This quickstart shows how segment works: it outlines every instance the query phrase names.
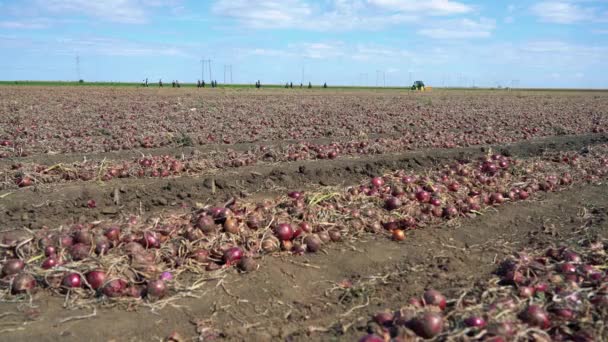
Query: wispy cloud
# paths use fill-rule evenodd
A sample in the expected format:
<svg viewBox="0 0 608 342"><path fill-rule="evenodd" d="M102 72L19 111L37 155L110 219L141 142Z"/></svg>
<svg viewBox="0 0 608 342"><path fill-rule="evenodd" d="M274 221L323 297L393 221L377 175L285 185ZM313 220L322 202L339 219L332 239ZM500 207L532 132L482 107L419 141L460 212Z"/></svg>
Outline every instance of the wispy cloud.
<svg viewBox="0 0 608 342"><path fill-rule="evenodd" d="M595 19L597 9L588 6L584 6L578 3L571 1L561 0L563 1L543 1L532 6L531 9L532 13L538 17L543 22L563 24L570 24Z"/></svg>
<svg viewBox="0 0 608 342"><path fill-rule="evenodd" d="M448 0L429 0L425 1L413 0L368 0L369 3L378 7L389 10L394 11L417 13L425 13L431 15L448 15L468 13L472 11L472 7L460 2Z"/></svg>
<svg viewBox="0 0 608 342"><path fill-rule="evenodd" d="M477 21L466 19L443 21L434 27L425 28L418 30L419 34L432 38L439 39L455 39L478 38L486 38L491 36L496 26L495 20L483 18Z"/></svg>
<svg viewBox="0 0 608 342"><path fill-rule="evenodd" d="M256 1L240 0L217 0L212 7L212 12L217 15L232 19L247 27L262 29L287 28L320 31L366 30L372 31L400 24L422 22L424 18L465 14L471 12L472 8L460 2L445 0L415 1L411 0L329 0L322 2L316 2L301 0L260 0Z"/></svg>
<svg viewBox="0 0 608 342"><path fill-rule="evenodd" d="M17 17L21 17L20 13L39 14L46 14L58 16L64 16L73 15L89 17L111 22L133 24L142 24L148 22L151 13L154 9L163 8L172 8L177 6L180 0L108 0L100 1L78 0L28 0L20 3L13 4L8 8Z"/></svg>
<svg viewBox="0 0 608 342"><path fill-rule="evenodd" d="M0 28L11 29L23 29L27 30L32 29L44 29L50 27L51 23L51 20L39 19L29 20L12 20L0 21Z"/></svg>

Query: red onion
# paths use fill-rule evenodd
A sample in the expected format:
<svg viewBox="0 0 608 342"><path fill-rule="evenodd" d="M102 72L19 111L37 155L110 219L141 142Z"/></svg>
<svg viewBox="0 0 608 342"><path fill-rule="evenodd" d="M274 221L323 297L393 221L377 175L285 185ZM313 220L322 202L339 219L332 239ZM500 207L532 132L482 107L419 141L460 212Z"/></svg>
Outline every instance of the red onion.
<svg viewBox="0 0 608 342"><path fill-rule="evenodd" d="M243 253L244 254L242 249L238 247L232 247L225 251L223 255L223 260L225 264L229 265L239 260L243 257Z"/></svg>
<svg viewBox="0 0 608 342"><path fill-rule="evenodd" d="M543 329L548 329L551 325L549 318L549 316L543 308L537 305L530 305L520 316L523 321L528 324L533 326L537 326Z"/></svg>
<svg viewBox="0 0 608 342"><path fill-rule="evenodd" d="M143 247L148 248L160 248L160 241L157 236L156 232L145 231L143 237L139 242Z"/></svg>
<svg viewBox="0 0 608 342"><path fill-rule="evenodd" d="M118 227L111 227L107 229L106 229L104 233L105 236L108 240L113 241L119 241L120 239L120 228Z"/></svg>
<svg viewBox="0 0 608 342"><path fill-rule="evenodd" d="M55 255L56 253L56 248L53 246L47 246L44 248L44 252L45 256L49 257Z"/></svg>
<svg viewBox="0 0 608 342"><path fill-rule="evenodd" d="M378 188L382 187L384 185L384 181L382 177L374 177L373 179L372 177L371 183L373 187Z"/></svg>
<svg viewBox="0 0 608 342"><path fill-rule="evenodd" d="M210 234L216 231L217 227L215 222L213 218L209 216L200 216L197 221L195 226L200 229L200 230L206 234Z"/></svg>
<svg viewBox="0 0 608 342"><path fill-rule="evenodd" d="M19 273L13 278L12 283L12 287L11 289L12 293L17 294L21 293L28 292L35 288L37 283L34 277L27 273Z"/></svg>
<svg viewBox="0 0 608 342"><path fill-rule="evenodd" d="M78 288L82 286L82 281L80 275L77 273L69 273L63 278L62 282L62 286L68 288Z"/></svg>
<svg viewBox="0 0 608 342"><path fill-rule="evenodd" d="M87 245L91 245L93 241L93 238L91 234L88 230L84 229L79 229L81 230L78 230L73 234L74 238L74 242L83 244Z"/></svg>
<svg viewBox="0 0 608 342"><path fill-rule="evenodd" d="M44 269L50 269L55 267L59 264L58 260L54 257L48 257L42 262L41 267Z"/></svg>
<svg viewBox="0 0 608 342"><path fill-rule="evenodd" d="M157 280L153 280L148 282L146 289L146 295L150 298L155 299L159 299L165 296L167 292L167 287L164 281L159 279Z"/></svg>
<svg viewBox="0 0 608 342"><path fill-rule="evenodd" d="M384 311L386 312L381 312L377 313L374 317L374 321L380 325L383 326L388 327L392 325L394 317L393 313Z"/></svg>
<svg viewBox="0 0 608 342"><path fill-rule="evenodd" d="M16 274L20 272L25 268L25 264L22 260L18 259L8 259L3 266L2 270L2 274L3 276L12 275Z"/></svg>
<svg viewBox="0 0 608 342"><path fill-rule="evenodd" d="M110 298L122 297L129 294L127 287L127 282L122 279L113 279L108 282L103 286L102 293L106 296ZM131 296L135 297L141 297L141 291Z"/></svg>
<svg viewBox="0 0 608 342"><path fill-rule="evenodd" d="M308 251L312 253L315 253L320 250L322 243L321 239L316 235L309 235L304 238L304 242L306 245Z"/></svg>
<svg viewBox="0 0 608 342"><path fill-rule="evenodd" d="M434 337L441 333L443 329L443 319L441 315L437 313L433 312L425 312L422 316L417 318L412 321L411 327L414 332L420 337L429 339Z"/></svg>
<svg viewBox="0 0 608 342"><path fill-rule="evenodd" d="M276 227L275 232L275 233L279 239L279 240L284 241L292 240L294 232L293 229L291 225L286 223L281 223Z"/></svg>
<svg viewBox="0 0 608 342"><path fill-rule="evenodd" d="M302 196L302 192L296 191L292 191L288 193L288 197L293 198L291 199L296 199L296 200L301 198Z"/></svg>
<svg viewBox="0 0 608 342"><path fill-rule="evenodd" d="M91 287L92 289L96 290L102 287L106 280L106 274L104 271L100 270L94 270L89 272L85 275L87 282Z"/></svg>
<svg viewBox="0 0 608 342"><path fill-rule="evenodd" d="M470 316L464 320L465 325L468 327L483 328L486 326L486 322L484 318L479 316Z"/></svg>
<svg viewBox="0 0 608 342"><path fill-rule="evenodd" d="M423 191L418 191L416 194L416 198L419 202L424 203L425 203L429 202L431 198L431 194L429 192Z"/></svg>
<svg viewBox="0 0 608 342"><path fill-rule="evenodd" d="M90 252L90 246L81 243L77 243L70 248L70 254L73 260L77 261L82 260L88 257Z"/></svg>
<svg viewBox="0 0 608 342"><path fill-rule="evenodd" d="M359 342L384 342L386 341L382 338L374 334L369 334L359 339Z"/></svg>
<svg viewBox="0 0 608 342"><path fill-rule="evenodd" d="M402 206L402 202L396 197L389 197L385 202L385 208L390 211L397 209Z"/></svg>
<svg viewBox="0 0 608 342"><path fill-rule="evenodd" d="M425 305L431 305L439 307L442 310L444 310L446 306L447 300L446 302L446 297L444 296L438 291L431 289L429 290L428 290L423 294L423 298Z"/></svg>

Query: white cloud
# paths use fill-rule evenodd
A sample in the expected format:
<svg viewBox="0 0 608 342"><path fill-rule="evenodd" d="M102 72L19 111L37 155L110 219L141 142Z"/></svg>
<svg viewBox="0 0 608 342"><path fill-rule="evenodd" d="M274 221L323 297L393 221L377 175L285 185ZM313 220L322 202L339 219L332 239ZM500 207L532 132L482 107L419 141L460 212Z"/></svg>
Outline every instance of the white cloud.
<svg viewBox="0 0 608 342"><path fill-rule="evenodd" d="M478 38L486 38L491 36L496 26L495 21L490 19L482 18L478 21L468 19L464 19L444 21L432 27L423 28L417 31L421 35L436 39L455 39Z"/></svg>
<svg viewBox="0 0 608 342"><path fill-rule="evenodd" d="M539 17L541 21L551 23L568 24L585 21L586 20L592 20L595 16L594 14L595 10L590 7L584 7L573 2L569 1L543 1L531 7L531 9L533 14Z"/></svg>
<svg viewBox="0 0 608 342"><path fill-rule="evenodd" d="M460 2L448 0L428 0L424 1L416 0L368 0L369 3L376 6L387 10L404 12L425 13L432 15L447 15L468 13L472 11L472 8Z"/></svg>
<svg viewBox="0 0 608 342"><path fill-rule="evenodd" d="M242 0L217 0L212 7L212 12L217 15L233 19L247 27L263 29L288 28L321 31L366 30L377 30L393 25L419 23L425 18L436 16L458 15L470 12L472 8L459 2L444 0L415 1L411 0L328 0L321 2L315 2L303 0L260 0L256 1Z"/></svg>

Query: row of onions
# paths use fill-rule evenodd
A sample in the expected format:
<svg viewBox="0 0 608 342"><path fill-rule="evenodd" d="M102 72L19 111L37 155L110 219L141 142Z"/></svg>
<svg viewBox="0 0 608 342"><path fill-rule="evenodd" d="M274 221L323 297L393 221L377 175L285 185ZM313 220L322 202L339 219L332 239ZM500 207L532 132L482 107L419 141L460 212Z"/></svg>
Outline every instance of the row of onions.
<svg viewBox="0 0 608 342"><path fill-rule="evenodd" d="M261 202L244 202L234 199L221 206L198 208L186 214L176 213L145 220L134 216L112 221L100 221L38 230L23 238L3 234L0 247L2 297L27 293L43 288L56 293L73 293L86 298L98 296L105 298L125 297L157 299L189 288L183 285L188 273L223 272L235 265L243 272L256 271L260 256L282 252L294 254L316 253L330 243L374 234L400 241L406 239L408 230L441 225L447 221L475 216L490 206L533 198L540 192L555 191L584 183L602 181L608 174L608 146L597 146L579 153L562 153L531 159L517 159L501 155L489 155L478 160L463 160L422 173L414 174L402 170L376 177L357 186L334 192L311 192L291 191L285 196Z"/></svg>
<svg viewBox="0 0 608 342"><path fill-rule="evenodd" d="M462 341L477 340L498 342L509 341L575 341L580 342L605 341L608 337L608 274L606 270L608 263L608 241L588 240L581 246L577 246L578 252L568 247L551 248L545 251L526 251L517 253L501 262L496 272L497 276L485 283L481 283L450 300L436 290L429 289L419 298L411 298L406 306L394 311L388 310L378 312L367 325L368 335L361 338L360 342L414 341L416 337L444 341Z"/></svg>
<svg viewBox="0 0 608 342"><path fill-rule="evenodd" d="M215 152L204 154L194 151L188 156L175 157L170 155L150 156L125 160L91 160L87 161L46 165L28 162L17 162L0 168L0 179L5 179L0 184L0 188L27 187L38 184L47 184L78 181L109 181L113 179L134 178L157 178L178 177L184 175L196 175L218 169L235 168L265 163L321 159L333 159L343 156L356 156L400 152L420 147L411 144L416 141L425 141L427 137L412 136L408 138L383 138L372 140L351 141L342 143L320 144L303 142L296 144L286 144L280 147L264 146L255 147L247 151L240 151L228 150L224 152ZM454 145L448 144L437 147L453 147L462 145Z"/></svg>

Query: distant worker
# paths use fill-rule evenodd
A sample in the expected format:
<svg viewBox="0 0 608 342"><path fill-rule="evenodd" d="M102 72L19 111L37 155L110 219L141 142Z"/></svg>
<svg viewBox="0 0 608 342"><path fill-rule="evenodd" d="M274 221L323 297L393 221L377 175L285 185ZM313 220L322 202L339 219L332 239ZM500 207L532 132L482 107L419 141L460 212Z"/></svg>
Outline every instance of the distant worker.
<svg viewBox="0 0 608 342"><path fill-rule="evenodd" d="M175 88L176 87L176 83L174 79L172 82L172 88Z"/></svg>
<svg viewBox="0 0 608 342"><path fill-rule="evenodd" d="M327 83L324 83L323 88L327 88Z"/></svg>
<svg viewBox="0 0 608 342"><path fill-rule="evenodd" d="M159 87L162 88L163 86L163 84L162 79L159 79Z"/></svg>
<svg viewBox="0 0 608 342"><path fill-rule="evenodd" d="M293 89L293 84L294 83L290 82L290 88Z"/></svg>
<svg viewBox="0 0 608 342"><path fill-rule="evenodd" d="M200 80L197 80L197 88L201 88L201 84Z"/></svg>
<svg viewBox="0 0 608 342"><path fill-rule="evenodd" d="M145 81L145 87L148 87L148 78L146 78Z"/></svg>
<svg viewBox="0 0 608 342"><path fill-rule="evenodd" d="M205 88L206 83L205 83L204 79L201 83L201 87L204 88Z"/></svg>

